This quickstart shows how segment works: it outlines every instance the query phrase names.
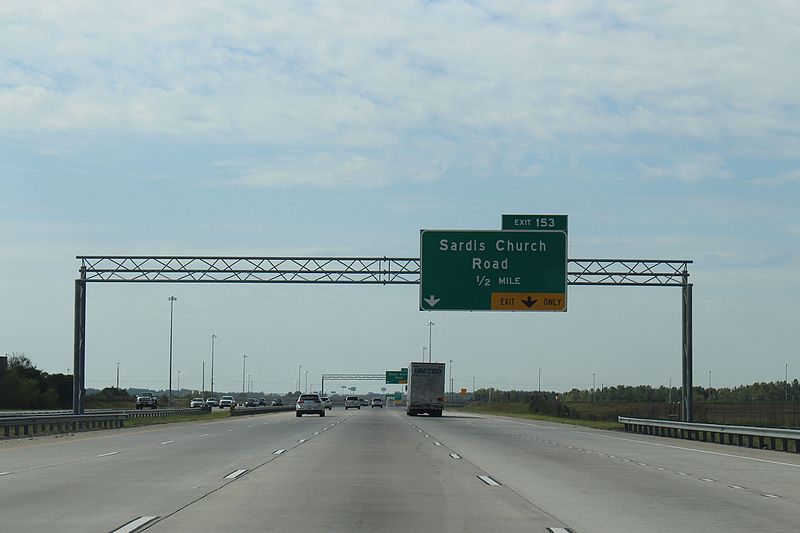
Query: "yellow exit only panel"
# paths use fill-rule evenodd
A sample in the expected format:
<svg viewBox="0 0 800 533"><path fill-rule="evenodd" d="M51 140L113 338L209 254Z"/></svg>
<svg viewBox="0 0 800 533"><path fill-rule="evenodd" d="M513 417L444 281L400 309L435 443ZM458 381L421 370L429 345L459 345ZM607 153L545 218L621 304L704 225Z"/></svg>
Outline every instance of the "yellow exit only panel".
<svg viewBox="0 0 800 533"><path fill-rule="evenodd" d="M504 292L500 293L494 292L492 295L491 310L497 310L520 311L566 311L566 293L550 293Z"/></svg>

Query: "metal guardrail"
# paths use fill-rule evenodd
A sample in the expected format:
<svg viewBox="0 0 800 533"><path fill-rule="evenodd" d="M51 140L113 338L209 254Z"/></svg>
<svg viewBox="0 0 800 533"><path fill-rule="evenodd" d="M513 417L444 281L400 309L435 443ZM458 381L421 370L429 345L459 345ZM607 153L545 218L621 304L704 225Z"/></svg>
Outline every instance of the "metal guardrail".
<svg viewBox="0 0 800 533"><path fill-rule="evenodd" d="M0 425L3 437L24 437L42 434L72 432L96 429L110 429L123 427L124 421L128 419L128 415L123 413L116 413L112 414L60 415L18 416L0 418Z"/></svg>
<svg viewBox="0 0 800 533"><path fill-rule="evenodd" d="M291 411L295 410L295 406L293 403L292 405L278 406L247 407L238 406L230 411L231 416L237 416L261 414L273 413L276 412Z"/></svg>
<svg viewBox="0 0 800 533"><path fill-rule="evenodd" d="M81 415L75 415L70 412L53 413L45 414L15 413L10 416L0 416L0 435L7 438L14 437L25 437L37 435L71 432L99 429L109 429L120 428L124 426L124 421L136 418L144 418L163 417L179 415L210 414L212 408L190 408L177 409L137 410L97 410L104 411Z"/></svg>
<svg viewBox="0 0 800 533"><path fill-rule="evenodd" d="M651 435L732 445L762 448L800 453L800 430L791 429L745 426L707 424L662 420L633 418L619 416L618 420L624 427L626 431Z"/></svg>
<svg viewBox="0 0 800 533"><path fill-rule="evenodd" d="M204 414L211 414L211 407L206 408L176 408L154 409L128 410L123 411L130 418L148 418L181 415Z"/></svg>

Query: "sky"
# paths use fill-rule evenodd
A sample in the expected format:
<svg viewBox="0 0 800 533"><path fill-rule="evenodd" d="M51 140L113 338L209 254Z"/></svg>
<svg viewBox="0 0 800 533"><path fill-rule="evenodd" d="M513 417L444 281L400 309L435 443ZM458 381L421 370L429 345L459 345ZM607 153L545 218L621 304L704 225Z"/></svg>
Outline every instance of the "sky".
<svg viewBox="0 0 800 533"><path fill-rule="evenodd" d="M73 281L78 275L77 255L418 256L420 229L499 230L503 213L568 214L570 258L692 259L695 384L722 386L800 377L800 11L794 1L467 1L327 2L79 1L27 2L6 0L0 11L0 353L25 353L45 372L64 372L72 366ZM431 356L451 364L455 388L537 389L555 390L621 384L679 385L681 373L681 290L662 287L569 287L566 313L420 312L418 286L92 284L87 289L86 387L114 386L118 361L121 387L168 387L170 296L175 296L173 323L173 384L198 389L210 379L211 334L215 339L215 390L241 391L244 354L254 391L295 391L299 364L313 389L323 373L381 373L419 359L431 336ZM379 390L381 383L339 383L366 390Z"/></svg>

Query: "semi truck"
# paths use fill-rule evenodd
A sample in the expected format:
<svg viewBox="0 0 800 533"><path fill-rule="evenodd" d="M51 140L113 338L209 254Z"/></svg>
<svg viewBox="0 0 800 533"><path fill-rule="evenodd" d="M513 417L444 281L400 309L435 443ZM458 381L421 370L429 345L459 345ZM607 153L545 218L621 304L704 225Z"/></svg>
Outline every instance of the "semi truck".
<svg viewBox="0 0 800 533"><path fill-rule="evenodd" d="M415 416L421 413L426 413L431 416L440 417L444 408L445 396L445 363L410 362L408 369L406 406L408 416Z"/></svg>

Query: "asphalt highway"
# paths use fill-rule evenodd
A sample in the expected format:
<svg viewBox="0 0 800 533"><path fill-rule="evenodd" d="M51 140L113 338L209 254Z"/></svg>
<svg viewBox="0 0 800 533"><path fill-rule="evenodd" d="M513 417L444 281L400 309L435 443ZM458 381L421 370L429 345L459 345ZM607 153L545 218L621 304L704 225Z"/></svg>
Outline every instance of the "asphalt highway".
<svg viewBox="0 0 800 533"><path fill-rule="evenodd" d="M214 422L177 424L0 442L0 531L458 531L594 532L751 531L800 531L800 458L792 454L586 429L563 425L451 413L441 418L407 417L401 408L349 410L336 409L323 418L285 413L232 418Z"/></svg>

